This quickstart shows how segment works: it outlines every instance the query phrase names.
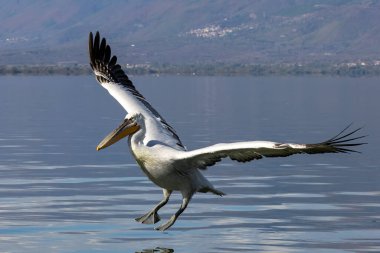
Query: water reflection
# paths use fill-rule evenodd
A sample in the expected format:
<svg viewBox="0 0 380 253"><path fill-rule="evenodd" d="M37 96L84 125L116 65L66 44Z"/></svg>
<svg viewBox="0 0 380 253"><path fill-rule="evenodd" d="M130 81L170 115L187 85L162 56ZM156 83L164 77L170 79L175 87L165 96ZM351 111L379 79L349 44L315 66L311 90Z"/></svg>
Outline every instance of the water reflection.
<svg viewBox="0 0 380 253"><path fill-rule="evenodd" d="M136 251L136 253L172 253L175 251L172 249L157 247L153 249L144 249L141 251Z"/></svg>

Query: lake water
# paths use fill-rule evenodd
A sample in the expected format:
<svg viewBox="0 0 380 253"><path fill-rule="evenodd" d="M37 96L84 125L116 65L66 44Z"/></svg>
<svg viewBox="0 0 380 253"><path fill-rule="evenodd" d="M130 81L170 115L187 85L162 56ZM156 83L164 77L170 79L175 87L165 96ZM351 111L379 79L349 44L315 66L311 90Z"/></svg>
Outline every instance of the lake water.
<svg viewBox="0 0 380 253"><path fill-rule="evenodd" d="M155 186L142 174L129 153L127 141L122 141L100 152L95 150L99 141L119 124L126 114L121 107L91 76L69 77L62 76L40 77L19 76L15 77L1 76L0 81L0 252L243 252L380 252L380 161L378 149L380 145L380 78L278 77L255 78L251 77L165 77L137 76L132 78L140 91L177 131L185 145L190 149L197 148L216 143L246 140L267 140L297 142L316 142L328 139L352 122L358 127L365 126L363 133L369 135L366 140L370 144L357 148L362 154L349 154L301 155L284 158L264 159L245 164L225 160L205 172L210 181L228 196L220 197L209 194L197 194L174 226L166 232L155 231L153 225L138 224L134 219L152 208L162 197L161 190ZM164 221L180 207L181 195L175 194L160 213Z"/></svg>

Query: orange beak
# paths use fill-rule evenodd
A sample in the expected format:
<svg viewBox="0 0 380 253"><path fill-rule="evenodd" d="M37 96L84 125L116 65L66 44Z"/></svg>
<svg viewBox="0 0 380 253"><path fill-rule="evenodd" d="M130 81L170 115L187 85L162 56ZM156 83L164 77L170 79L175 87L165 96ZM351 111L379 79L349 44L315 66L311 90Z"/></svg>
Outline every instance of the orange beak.
<svg viewBox="0 0 380 253"><path fill-rule="evenodd" d="M110 146L123 138L136 132L140 129L139 125L133 121L129 119L125 119L123 123L104 138L99 144L96 149L98 151L107 147Z"/></svg>

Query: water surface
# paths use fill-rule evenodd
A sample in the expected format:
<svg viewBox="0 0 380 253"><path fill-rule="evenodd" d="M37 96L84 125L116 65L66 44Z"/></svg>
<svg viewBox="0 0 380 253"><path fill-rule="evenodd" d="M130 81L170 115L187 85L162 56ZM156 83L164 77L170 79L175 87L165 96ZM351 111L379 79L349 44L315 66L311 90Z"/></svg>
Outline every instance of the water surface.
<svg viewBox="0 0 380 253"><path fill-rule="evenodd" d="M380 252L380 161L377 148L380 144L379 79L374 78L282 77L264 78L240 77L133 77L134 82L140 91L177 131L185 145L190 149L197 148L216 143L246 140L268 140L294 142L318 142L331 137L351 122L363 127L369 144L359 148L361 154L298 155L286 158L264 159L246 164L241 164L226 160L207 170L205 174L216 187L228 194L224 197L201 194L196 195L185 212L171 229L164 233L153 230L153 226L136 223L134 219L152 208L162 197L161 190L152 184L141 172L130 155L126 140L99 152L94 149L104 136L121 122L125 113L115 100L90 77L2 77L0 81L0 245L2 252L154 252L204 252ZM180 194L174 194L169 203L160 213L162 219L168 219L180 205Z"/></svg>

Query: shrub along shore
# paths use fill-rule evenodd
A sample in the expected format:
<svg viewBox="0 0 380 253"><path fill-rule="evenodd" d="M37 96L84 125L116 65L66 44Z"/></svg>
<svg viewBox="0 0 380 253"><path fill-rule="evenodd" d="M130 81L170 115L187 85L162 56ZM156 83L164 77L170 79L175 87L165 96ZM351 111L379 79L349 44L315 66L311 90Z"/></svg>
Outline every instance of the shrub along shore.
<svg viewBox="0 0 380 253"><path fill-rule="evenodd" d="M237 76L241 75L252 76L267 76L276 75L280 76L317 75L342 76L360 77L361 76L380 76L380 64L351 63L331 64L291 64L287 63L269 64L229 64L218 63L214 64L192 64L184 65L162 64L134 64L136 65L127 64L122 66L127 73L133 75L188 75L211 76ZM72 64L68 65L54 64L48 65L0 65L0 75L88 75L93 72L88 64Z"/></svg>

